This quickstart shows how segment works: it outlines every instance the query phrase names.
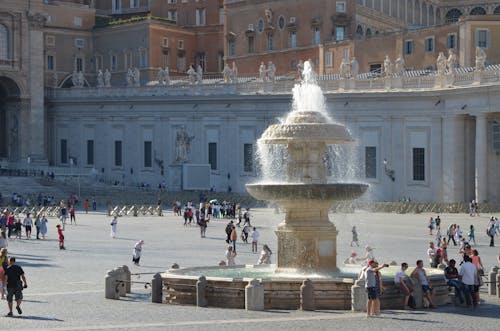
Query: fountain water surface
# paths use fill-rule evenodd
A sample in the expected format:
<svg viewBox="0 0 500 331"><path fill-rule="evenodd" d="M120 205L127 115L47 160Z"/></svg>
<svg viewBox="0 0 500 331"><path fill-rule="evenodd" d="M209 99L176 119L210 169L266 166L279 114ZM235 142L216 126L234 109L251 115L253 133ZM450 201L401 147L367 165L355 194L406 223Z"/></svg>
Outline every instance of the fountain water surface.
<svg viewBox="0 0 500 331"><path fill-rule="evenodd" d="M356 183L327 183L326 154L328 145L350 143L352 139L347 129L330 118L326 110L323 93L315 80L315 73L307 60L304 65L303 82L293 88L293 107L283 123L272 125L264 132L258 142L259 150L281 150L276 156L272 152L260 153L269 159L263 159L263 182L246 185L247 191L256 198L276 202L286 211L285 218L276 231L278 239L277 272L285 272L296 271L302 273L330 273L338 270L336 263L336 242L337 230L328 217L328 211L333 202L340 200L352 200L362 195L369 185ZM272 172L285 173L284 178L273 178ZM271 168L271 165L281 164L284 169ZM286 154L285 162L276 162L276 158L280 159ZM276 145L286 146L284 151L276 147Z"/></svg>

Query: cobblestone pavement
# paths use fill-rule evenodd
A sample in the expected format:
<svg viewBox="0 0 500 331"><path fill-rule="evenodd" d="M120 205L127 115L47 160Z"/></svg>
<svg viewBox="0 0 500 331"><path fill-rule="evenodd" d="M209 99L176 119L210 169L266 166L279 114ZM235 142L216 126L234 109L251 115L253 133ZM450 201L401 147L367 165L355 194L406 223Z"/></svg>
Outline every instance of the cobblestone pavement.
<svg viewBox="0 0 500 331"><path fill-rule="evenodd" d="M5 300L0 301L0 328L15 330L254 330L362 330L366 329L391 330L499 330L500 300L481 293L483 301L476 310L446 306L434 310L400 311L384 311L381 318L365 319L364 314L345 311L320 311L316 312L282 311L252 312L241 310L150 304L150 290L139 283L133 284L131 295L118 301L104 299L104 277L107 270L126 264L135 273L145 274L132 276L135 282L150 281L153 273L165 270L175 262L183 266L215 265L225 257L224 228L227 220L210 221L206 238L202 239L196 226L184 227L181 219L168 212L162 217L123 217L119 219L117 239L110 238L110 218L99 212L86 215L77 214L78 225L67 225L65 231L67 251L58 250L54 218L49 219L49 236L47 240L13 240L9 242L9 250L26 272L29 287L24 292L23 315L12 318L4 317L8 310ZM412 267L416 260L425 258L427 242L434 237L428 235L427 222L431 214L405 215L357 212L353 214L332 214L331 218L339 230L338 245L338 260L342 261L353 249L361 255L364 244L374 246L377 259L384 262L408 262ZM451 223L459 223L465 231L472 224L476 225L477 247L488 271L496 263L496 256L500 251L500 235L497 247L491 248L484 231L490 215L471 217L467 215L441 214L443 229ZM276 239L273 231L283 216L270 209L252 210L253 224L259 227L261 232L260 244L267 243L276 252ZM238 242L237 263L255 264L259 256L251 253L251 245ZM145 242L140 268L132 265L131 258L133 244L143 238ZM355 224L358 228L361 248L350 248L351 228ZM457 252L452 245L449 255L455 257Z"/></svg>

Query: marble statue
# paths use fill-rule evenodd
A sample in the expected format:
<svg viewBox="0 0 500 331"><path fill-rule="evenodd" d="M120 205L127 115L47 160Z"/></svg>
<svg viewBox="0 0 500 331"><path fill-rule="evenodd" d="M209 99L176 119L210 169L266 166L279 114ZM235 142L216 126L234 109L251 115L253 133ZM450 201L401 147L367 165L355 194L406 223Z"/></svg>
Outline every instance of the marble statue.
<svg viewBox="0 0 500 331"><path fill-rule="evenodd" d="M267 73L269 81L274 82L275 80L276 68L272 61L269 61L268 64L268 70L267 68L268 73Z"/></svg>
<svg viewBox="0 0 500 331"><path fill-rule="evenodd" d="M238 79L238 69L234 60L232 64L231 75L231 80L233 83L237 83Z"/></svg>
<svg viewBox="0 0 500 331"><path fill-rule="evenodd" d="M227 63L226 63L222 72L223 77L224 81L224 83L230 83L231 81L232 70L231 69Z"/></svg>
<svg viewBox="0 0 500 331"><path fill-rule="evenodd" d="M267 73L266 67L264 63L265 62L261 62L260 66L259 67L259 77L262 82L264 82L266 79L266 71Z"/></svg>
<svg viewBox="0 0 500 331"><path fill-rule="evenodd" d="M101 69L98 70L97 79L97 87L99 88L104 87L104 75Z"/></svg>
<svg viewBox="0 0 500 331"><path fill-rule="evenodd" d="M392 63L388 55L386 55L385 58L384 62L384 66L383 71L384 69L384 75L387 77L392 75Z"/></svg>
<svg viewBox="0 0 500 331"><path fill-rule="evenodd" d="M402 76L405 70L405 62L403 56L400 55L396 60L395 63L395 72L397 76Z"/></svg>
<svg viewBox="0 0 500 331"><path fill-rule="evenodd" d="M304 61L303 60L299 60L299 62L297 66L298 79L301 81L303 80Z"/></svg>
<svg viewBox="0 0 500 331"><path fill-rule="evenodd" d="M79 71L77 74L77 81L78 87L83 87L84 85L85 80L84 75L82 71Z"/></svg>
<svg viewBox="0 0 500 331"><path fill-rule="evenodd" d="M127 86L129 87L133 86L134 76L132 69L133 68L128 68L127 72L126 77Z"/></svg>
<svg viewBox="0 0 500 331"><path fill-rule="evenodd" d="M265 14L266 20L268 27L273 27L273 21L272 23L273 18L273 14L271 9L265 9Z"/></svg>
<svg viewBox="0 0 500 331"><path fill-rule="evenodd" d="M343 58L340 65L340 74L342 78L348 78L350 74L350 64L347 59Z"/></svg>
<svg viewBox="0 0 500 331"><path fill-rule="evenodd" d="M446 65L449 74L453 73L455 68L457 67L457 58L455 53L453 49L449 49L448 52L448 56Z"/></svg>
<svg viewBox="0 0 500 331"><path fill-rule="evenodd" d="M107 68L104 73L104 83L105 87L111 87L111 74L109 70Z"/></svg>
<svg viewBox="0 0 500 331"><path fill-rule="evenodd" d="M196 73L196 82L199 84L201 84L203 79L203 69L201 65L198 65Z"/></svg>
<svg viewBox="0 0 500 331"><path fill-rule="evenodd" d="M140 72L138 68L137 67L133 69L133 74L134 86L139 87L140 85Z"/></svg>
<svg viewBox="0 0 500 331"><path fill-rule="evenodd" d="M195 84L196 80L196 70L195 70L193 65L190 65L190 66L187 72L189 79L190 84Z"/></svg>
<svg viewBox="0 0 500 331"><path fill-rule="evenodd" d="M440 52L437 59L437 72L438 76L443 76L445 73L447 62L446 58L443 52Z"/></svg>
<svg viewBox="0 0 500 331"><path fill-rule="evenodd" d="M50 78L51 82L50 80L50 86L54 87L54 88L58 87L58 76L56 72L53 72Z"/></svg>
<svg viewBox="0 0 500 331"><path fill-rule="evenodd" d="M78 77L77 72L75 69L72 74L71 79L73 87L78 87Z"/></svg>
<svg viewBox="0 0 500 331"><path fill-rule="evenodd" d="M353 78L356 78L359 72L359 64L356 58L354 57L353 57L350 63L350 73Z"/></svg>
<svg viewBox="0 0 500 331"><path fill-rule="evenodd" d="M475 67L476 71L481 71L485 69L486 55L483 48L479 47L476 47L476 54Z"/></svg>
<svg viewBox="0 0 500 331"><path fill-rule="evenodd" d="M188 157L189 155L191 142L194 138L194 136L189 136L184 126L183 125L179 131L177 131L176 138L176 145L175 147L176 157L175 161L183 163L188 161Z"/></svg>
<svg viewBox="0 0 500 331"><path fill-rule="evenodd" d="M163 74L164 72L164 81L167 86L168 84L169 86L170 82L169 68L167 65L164 69Z"/></svg>
<svg viewBox="0 0 500 331"><path fill-rule="evenodd" d="M161 67L159 67L157 73L157 77L158 85L165 85L165 77L164 79L165 74L163 68Z"/></svg>

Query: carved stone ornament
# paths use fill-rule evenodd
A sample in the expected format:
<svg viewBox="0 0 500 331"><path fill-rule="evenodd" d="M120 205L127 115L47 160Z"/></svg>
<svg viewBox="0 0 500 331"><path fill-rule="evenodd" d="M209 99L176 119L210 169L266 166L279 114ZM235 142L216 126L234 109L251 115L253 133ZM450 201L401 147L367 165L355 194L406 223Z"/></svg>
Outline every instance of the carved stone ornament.
<svg viewBox="0 0 500 331"><path fill-rule="evenodd" d="M44 14L37 12L35 13L31 12L27 12L27 16L29 24L32 29L42 29L47 21L47 18L46 14Z"/></svg>

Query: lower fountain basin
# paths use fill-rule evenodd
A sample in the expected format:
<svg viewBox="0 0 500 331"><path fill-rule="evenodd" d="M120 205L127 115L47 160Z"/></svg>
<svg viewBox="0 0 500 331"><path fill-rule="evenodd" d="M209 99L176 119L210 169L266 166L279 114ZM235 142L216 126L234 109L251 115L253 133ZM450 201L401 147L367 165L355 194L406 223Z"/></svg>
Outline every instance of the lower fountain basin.
<svg viewBox="0 0 500 331"><path fill-rule="evenodd" d="M261 200L284 201L308 200L323 201L335 201L352 200L361 196L367 189L370 185L358 183L342 183L320 184L288 183L256 183L254 184L247 184L246 188L250 195Z"/></svg>

